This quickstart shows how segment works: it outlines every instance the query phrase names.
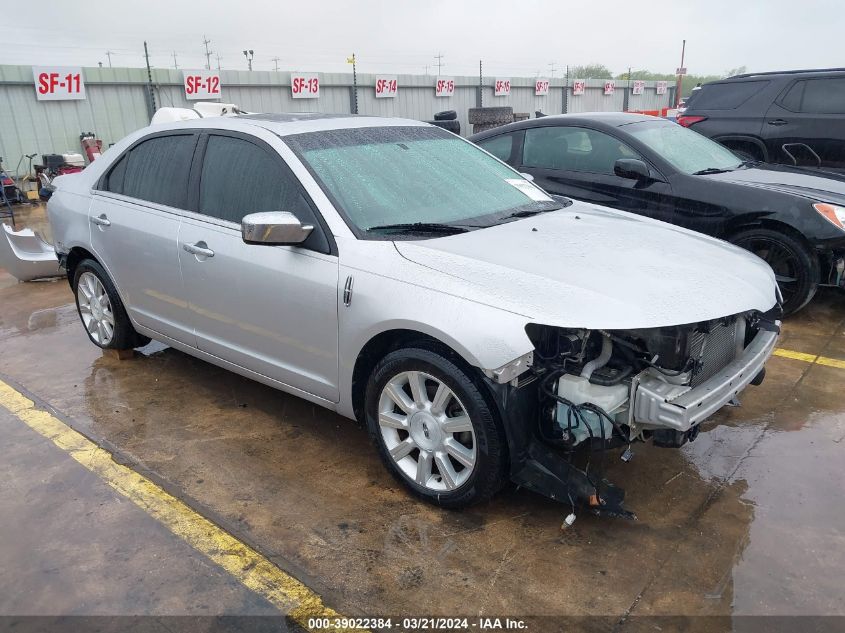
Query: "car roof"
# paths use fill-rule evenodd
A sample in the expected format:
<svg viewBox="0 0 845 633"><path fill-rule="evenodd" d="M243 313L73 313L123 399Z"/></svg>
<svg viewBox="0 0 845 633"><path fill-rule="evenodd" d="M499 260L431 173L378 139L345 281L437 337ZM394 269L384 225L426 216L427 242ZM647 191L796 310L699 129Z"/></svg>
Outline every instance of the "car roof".
<svg viewBox="0 0 845 633"><path fill-rule="evenodd" d="M150 126L150 130L209 128L237 130L242 130L246 127L258 127L266 129L280 136L333 130L382 127L402 127L415 126L426 127L431 125L420 121L409 119L360 115L302 112L304 113L252 114L232 116L208 117Z"/></svg>
<svg viewBox="0 0 845 633"><path fill-rule="evenodd" d="M769 71L753 73L745 73L729 77L724 79L706 83L704 86L712 84L731 83L738 81L745 81L751 79L781 78L838 76L845 75L845 68L829 68L827 69L809 69L778 71Z"/></svg>
<svg viewBox="0 0 845 633"><path fill-rule="evenodd" d="M590 112L586 113L579 113L552 115L522 121L498 127L469 136L470 140L478 140L517 130L536 127L572 126L585 125L596 127L615 128L634 123L646 121L665 120L659 117L644 114L620 112Z"/></svg>

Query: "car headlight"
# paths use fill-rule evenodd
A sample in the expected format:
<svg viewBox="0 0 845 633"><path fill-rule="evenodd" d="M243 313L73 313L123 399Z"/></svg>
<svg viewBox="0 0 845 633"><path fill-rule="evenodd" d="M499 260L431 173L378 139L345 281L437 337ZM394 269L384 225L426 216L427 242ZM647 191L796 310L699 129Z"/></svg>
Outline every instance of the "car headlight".
<svg viewBox="0 0 845 633"><path fill-rule="evenodd" d="M845 207L835 205L827 203L815 203L813 206L815 210L827 220L836 226L840 229L845 230Z"/></svg>

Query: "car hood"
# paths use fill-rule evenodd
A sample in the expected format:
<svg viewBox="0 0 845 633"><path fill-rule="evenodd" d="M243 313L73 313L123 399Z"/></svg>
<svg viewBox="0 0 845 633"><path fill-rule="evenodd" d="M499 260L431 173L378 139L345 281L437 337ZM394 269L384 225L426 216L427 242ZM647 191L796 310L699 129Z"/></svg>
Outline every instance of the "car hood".
<svg viewBox="0 0 845 633"><path fill-rule="evenodd" d="M724 173L704 176L709 179L749 186L800 196L812 200L845 205L845 177L838 174L792 167L771 165L742 169Z"/></svg>
<svg viewBox="0 0 845 633"><path fill-rule="evenodd" d="M432 287L437 288L439 275L460 279L465 298L523 315L535 322L557 326L596 329L629 329L693 323L753 310L768 311L776 302L776 286L771 268L759 258L728 243L667 224L626 213L577 202L566 209L462 234L420 241L397 241L396 248L403 257L440 274L432 274ZM456 287L448 280L443 280L444 287Z"/></svg>

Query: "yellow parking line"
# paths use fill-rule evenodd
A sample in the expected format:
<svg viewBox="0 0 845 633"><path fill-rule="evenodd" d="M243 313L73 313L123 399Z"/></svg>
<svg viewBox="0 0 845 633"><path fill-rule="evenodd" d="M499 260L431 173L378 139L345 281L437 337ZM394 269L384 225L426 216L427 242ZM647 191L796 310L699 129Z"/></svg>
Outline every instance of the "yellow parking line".
<svg viewBox="0 0 845 633"><path fill-rule="evenodd" d="M34 402L0 379L0 405L35 431L51 441L87 469L97 475L111 487L134 503L198 551L216 563L246 587L263 597L282 611L294 622L306 630L316 630L308 626L309 618L342 618L339 614L324 605L319 595L299 581L284 572L262 555L205 518L147 478L114 460L112 454L95 444L48 412L37 408Z"/></svg>
<svg viewBox="0 0 845 633"><path fill-rule="evenodd" d="M827 366L836 368L845 369L845 360L836 359L779 348L774 350L774 355L795 360Z"/></svg>

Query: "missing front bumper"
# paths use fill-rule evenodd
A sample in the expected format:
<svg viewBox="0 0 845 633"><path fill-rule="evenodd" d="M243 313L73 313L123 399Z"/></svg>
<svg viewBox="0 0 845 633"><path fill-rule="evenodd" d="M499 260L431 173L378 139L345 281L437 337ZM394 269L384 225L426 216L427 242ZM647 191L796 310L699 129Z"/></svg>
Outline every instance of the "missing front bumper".
<svg viewBox="0 0 845 633"><path fill-rule="evenodd" d="M758 376L774 350L778 336L778 332L761 330L738 358L705 382L692 389L672 384L650 374L641 374L632 386L633 394L632 421L646 429L663 428L686 431L695 426L724 406Z"/></svg>

